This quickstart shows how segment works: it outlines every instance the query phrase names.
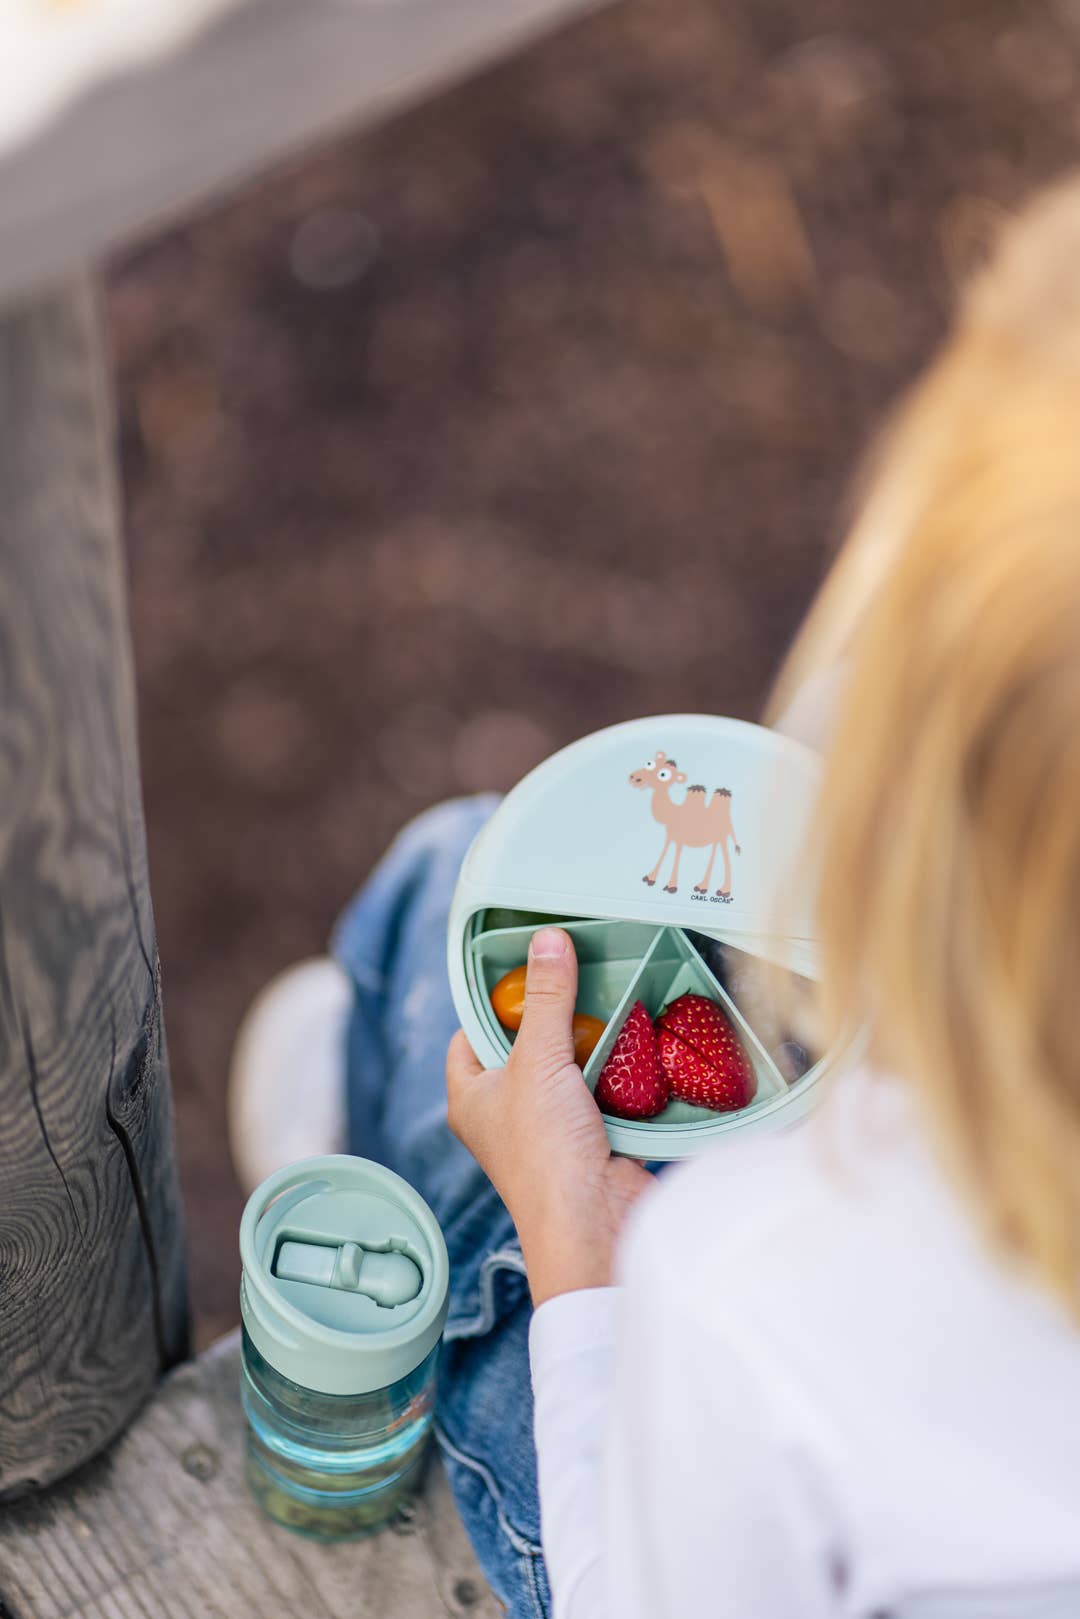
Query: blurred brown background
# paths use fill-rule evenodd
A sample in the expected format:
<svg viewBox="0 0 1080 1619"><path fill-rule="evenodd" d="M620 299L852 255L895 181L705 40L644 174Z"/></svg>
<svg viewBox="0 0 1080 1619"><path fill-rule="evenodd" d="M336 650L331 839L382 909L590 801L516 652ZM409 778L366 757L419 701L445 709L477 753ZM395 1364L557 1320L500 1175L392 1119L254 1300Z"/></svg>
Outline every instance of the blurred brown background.
<svg viewBox="0 0 1080 1619"><path fill-rule="evenodd" d="M402 821L444 795L508 785L551 749L597 726L642 713L696 708L752 717L841 528L849 478L887 405L941 335L953 294L1002 212L1075 158L1080 127L1080 0L1017 5L998 0L628 0L390 125L325 152L113 268L111 297L120 390L147 813L200 1343L235 1321L239 1207L225 1142L224 1085L232 1035L250 997L277 968L323 947L334 916Z"/></svg>

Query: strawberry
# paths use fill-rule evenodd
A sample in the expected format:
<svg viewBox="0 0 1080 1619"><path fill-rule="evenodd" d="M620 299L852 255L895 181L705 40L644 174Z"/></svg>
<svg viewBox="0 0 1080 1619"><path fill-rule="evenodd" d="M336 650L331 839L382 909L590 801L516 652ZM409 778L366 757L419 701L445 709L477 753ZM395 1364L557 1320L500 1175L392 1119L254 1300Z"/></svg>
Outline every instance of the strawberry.
<svg viewBox="0 0 1080 1619"><path fill-rule="evenodd" d="M596 1103L605 1112L622 1118L639 1119L653 1117L667 1105L668 1087L660 1061L656 1031L645 1005L639 999L632 1006L599 1075L594 1092Z"/></svg>
<svg viewBox="0 0 1080 1619"><path fill-rule="evenodd" d="M715 1002L690 992L679 997L665 1009L657 1020L659 1057L672 1097L717 1111L731 1111L745 1106L753 1099L756 1083L752 1066L724 1012Z"/></svg>

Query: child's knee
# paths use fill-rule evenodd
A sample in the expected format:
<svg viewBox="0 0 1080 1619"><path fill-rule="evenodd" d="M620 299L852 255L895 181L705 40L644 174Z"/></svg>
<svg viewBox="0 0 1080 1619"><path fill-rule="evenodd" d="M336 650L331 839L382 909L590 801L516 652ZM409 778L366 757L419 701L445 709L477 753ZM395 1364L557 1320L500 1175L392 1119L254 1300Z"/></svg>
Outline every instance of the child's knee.
<svg viewBox="0 0 1080 1619"><path fill-rule="evenodd" d="M398 844L439 853L458 852L463 856L475 835L491 816L500 801L500 795L493 792L446 800L423 811L403 827L395 840Z"/></svg>

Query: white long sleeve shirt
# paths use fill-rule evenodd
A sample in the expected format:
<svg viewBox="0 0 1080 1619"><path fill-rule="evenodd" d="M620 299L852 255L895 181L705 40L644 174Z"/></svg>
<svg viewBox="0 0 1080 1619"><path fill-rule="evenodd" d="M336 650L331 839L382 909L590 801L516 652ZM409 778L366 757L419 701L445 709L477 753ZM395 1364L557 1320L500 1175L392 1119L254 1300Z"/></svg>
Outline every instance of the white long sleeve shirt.
<svg viewBox="0 0 1080 1619"><path fill-rule="evenodd" d="M863 1072L844 1080L807 1124L785 1134L731 1139L696 1161L669 1171L639 1205L621 1252L620 1287L563 1295L544 1304L532 1320L531 1349L543 1540L559 1619L1080 1619L1080 1334L1061 1307L993 1258L931 1156L903 1089Z"/></svg>

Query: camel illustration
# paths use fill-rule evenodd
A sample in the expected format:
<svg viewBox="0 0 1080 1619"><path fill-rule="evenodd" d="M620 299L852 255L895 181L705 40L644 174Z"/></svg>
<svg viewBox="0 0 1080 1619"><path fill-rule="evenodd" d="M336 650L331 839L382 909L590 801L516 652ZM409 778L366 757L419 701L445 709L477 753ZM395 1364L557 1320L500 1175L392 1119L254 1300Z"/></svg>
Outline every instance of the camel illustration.
<svg viewBox="0 0 1080 1619"><path fill-rule="evenodd" d="M731 819L731 791L718 787L708 801L705 786L691 785L681 803L672 802L670 785L686 783L687 777L662 750L657 750L653 759L629 775L629 784L635 788L652 790L652 816L665 830L666 840L656 866L641 880L649 886L654 886L669 848L674 844L676 850L670 883L663 890L672 895L678 891L679 869L683 849L711 847L707 868L701 882L695 886L695 893L704 894L708 891L718 848L723 850L724 870L723 886L716 891L716 896L723 902L731 902L731 865L728 840L740 854Z"/></svg>

